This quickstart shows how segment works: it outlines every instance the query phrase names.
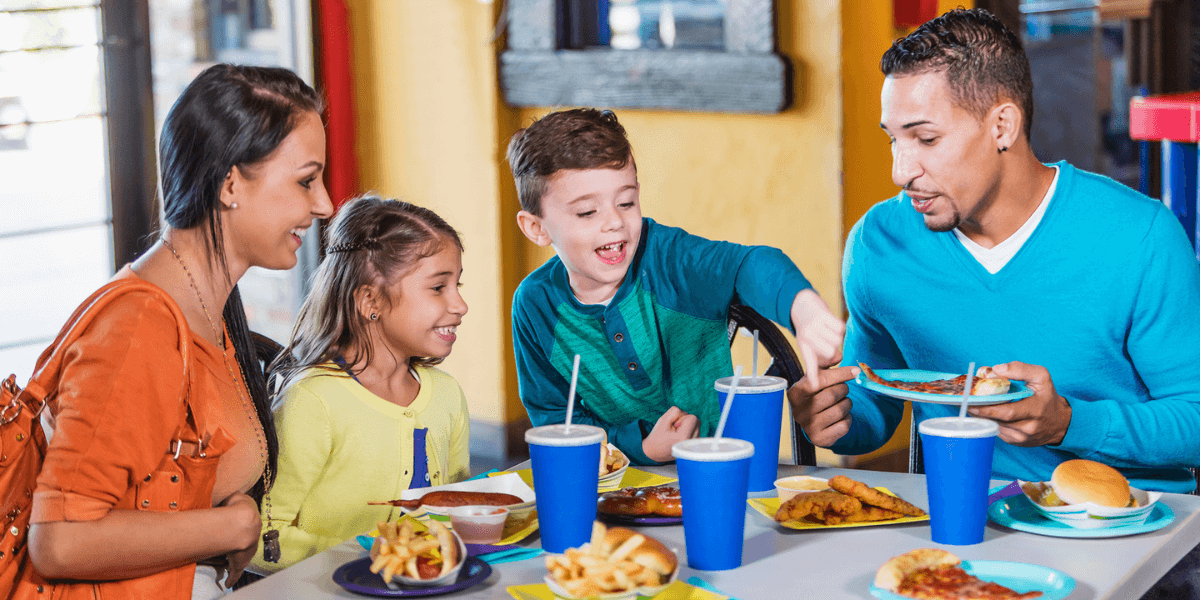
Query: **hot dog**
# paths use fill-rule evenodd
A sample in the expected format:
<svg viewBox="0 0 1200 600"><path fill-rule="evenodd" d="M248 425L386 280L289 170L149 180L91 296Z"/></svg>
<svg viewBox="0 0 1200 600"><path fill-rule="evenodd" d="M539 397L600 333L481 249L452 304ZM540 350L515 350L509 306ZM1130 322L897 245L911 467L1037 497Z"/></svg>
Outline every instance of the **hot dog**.
<svg viewBox="0 0 1200 600"><path fill-rule="evenodd" d="M371 501L370 505L389 505L396 506L410 510L414 510L422 506L449 507L482 505L487 506L505 506L522 503L523 499L510 494L462 491L435 491L413 500Z"/></svg>

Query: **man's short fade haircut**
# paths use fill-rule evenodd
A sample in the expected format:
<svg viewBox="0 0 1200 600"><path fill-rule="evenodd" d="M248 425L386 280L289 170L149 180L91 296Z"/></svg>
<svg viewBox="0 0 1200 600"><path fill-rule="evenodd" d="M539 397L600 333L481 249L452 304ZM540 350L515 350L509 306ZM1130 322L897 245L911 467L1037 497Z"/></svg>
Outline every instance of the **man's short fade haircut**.
<svg viewBox="0 0 1200 600"><path fill-rule="evenodd" d="M631 147L625 131L612 111L589 108L580 108L550 113L513 135L507 149L507 157L515 182L522 209L536 216L542 216L541 200L548 180L554 173L566 169L578 170L603 168L623 169L633 160Z"/></svg>
<svg viewBox="0 0 1200 600"><path fill-rule="evenodd" d="M1020 39L989 12L983 9L960 9L948 12L923 24L908 36L895 41L882 57L880 67L885 76L903 76L923 74L929 72L944 72L955 104L982 120L991 108L1005 98L1020 105L1024 118L1023 129L1027 140L1030 140L1033 118L1032 80L1029 62Z"/></svg>

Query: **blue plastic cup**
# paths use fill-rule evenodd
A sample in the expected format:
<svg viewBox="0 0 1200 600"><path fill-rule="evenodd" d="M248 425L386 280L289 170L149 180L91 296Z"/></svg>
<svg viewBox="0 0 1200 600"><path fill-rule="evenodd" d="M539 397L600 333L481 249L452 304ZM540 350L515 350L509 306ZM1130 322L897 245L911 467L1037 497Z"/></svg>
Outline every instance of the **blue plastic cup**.
<svg viewBox="0 0 1200 600"><path fill-rule="evenodd" d="M598 468L600 457L600 445L606 436L600 427L585 425L548 425L529 429L524 436L529 446L542 547L546 552L561 553L570 548L577 548L590 541L597 510Z"/></svg>
<svg viewBox="0 0 1200 600"><path fill-rule="evenodd" d="M749 492L773 491L778 477L778 452L783 411L783 397L787 386L786 379L770 376L740 377L737 391L723 433L723 437L744 440L752 443L754 448L758 450L751 459L748 488ZM717 379L714 386L718 394L719 403L723 411L732 381L732 376Z"/></svg>
<svg viewBox="0 0 1200 600"><path fill-rule="evenodd" d="M993 421L978 418L941 417L923 420L918 429L921 436L931 525L932 540L937 543L951 545L972 545L983 541L987 518L987 501L995 440L998 434L998 425Z"/></svg>
<svg viewBox="0 0 1200 600"><path fill-rule="evenodd" d="M728 438L696 438L676 443L671 449L676 462L680 488L687 559L690 568L707 571L729 570L741 566L748 480L751 460L755 452L753 444L743 440Z"/></svg>

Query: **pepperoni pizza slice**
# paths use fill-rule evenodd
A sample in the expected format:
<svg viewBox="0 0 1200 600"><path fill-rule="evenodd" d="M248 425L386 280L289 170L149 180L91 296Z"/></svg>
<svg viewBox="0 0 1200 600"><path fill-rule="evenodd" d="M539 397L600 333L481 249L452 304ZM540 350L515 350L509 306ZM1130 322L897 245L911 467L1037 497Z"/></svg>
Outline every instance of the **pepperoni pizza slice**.
<svg viewBox="0 0 1200 600"><path fill-rule="evenodd" d="M1028 600L1041 597L1042 591L1019 592L993 582L983 581L961 569L961 560L951 553L938 549L919 549L889 559L877 572L875 580L876 587L904 597L925 600Z"/></svg>
<svg viewBox="0 0 1200 600"><path fill-rule="evenodd" d="M915 382L892 380L885 380L864 363L859 364L868 380L877 384L902 390L922 393L952 395L962 395L966 383L966 374L950 379ZM971 395L980 396L1006 394L1009 390L1012 383L1009 379L999 376L989 367L980 367L973 380Z"/></svg>

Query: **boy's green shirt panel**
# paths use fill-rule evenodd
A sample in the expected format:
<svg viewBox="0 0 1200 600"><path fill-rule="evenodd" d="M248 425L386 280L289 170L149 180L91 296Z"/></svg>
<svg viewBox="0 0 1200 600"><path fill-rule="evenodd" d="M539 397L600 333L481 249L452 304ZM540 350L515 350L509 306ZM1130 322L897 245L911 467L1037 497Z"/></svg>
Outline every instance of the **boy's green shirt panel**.
<svg viewBox="0 0 1200 600"><path fill-rule="evenodd" d="M713 381L732 373L727 329L729 305L742 303L790 329L790 308L797 293L811 287L795 265L779 249L712 241L644 219L642 237L624 282L608 305L583 305L573 296L565 267L556 256L523 280L514 297L513 314L514 345L521 398L535 426L564 422L573 355L580 354L581 362L573 422L598 425L607 431L610 440L637 464L654 464L642 453L641 442L661 415L673 405L700 418L700 435L711 435L720 416Z"/></svg>

